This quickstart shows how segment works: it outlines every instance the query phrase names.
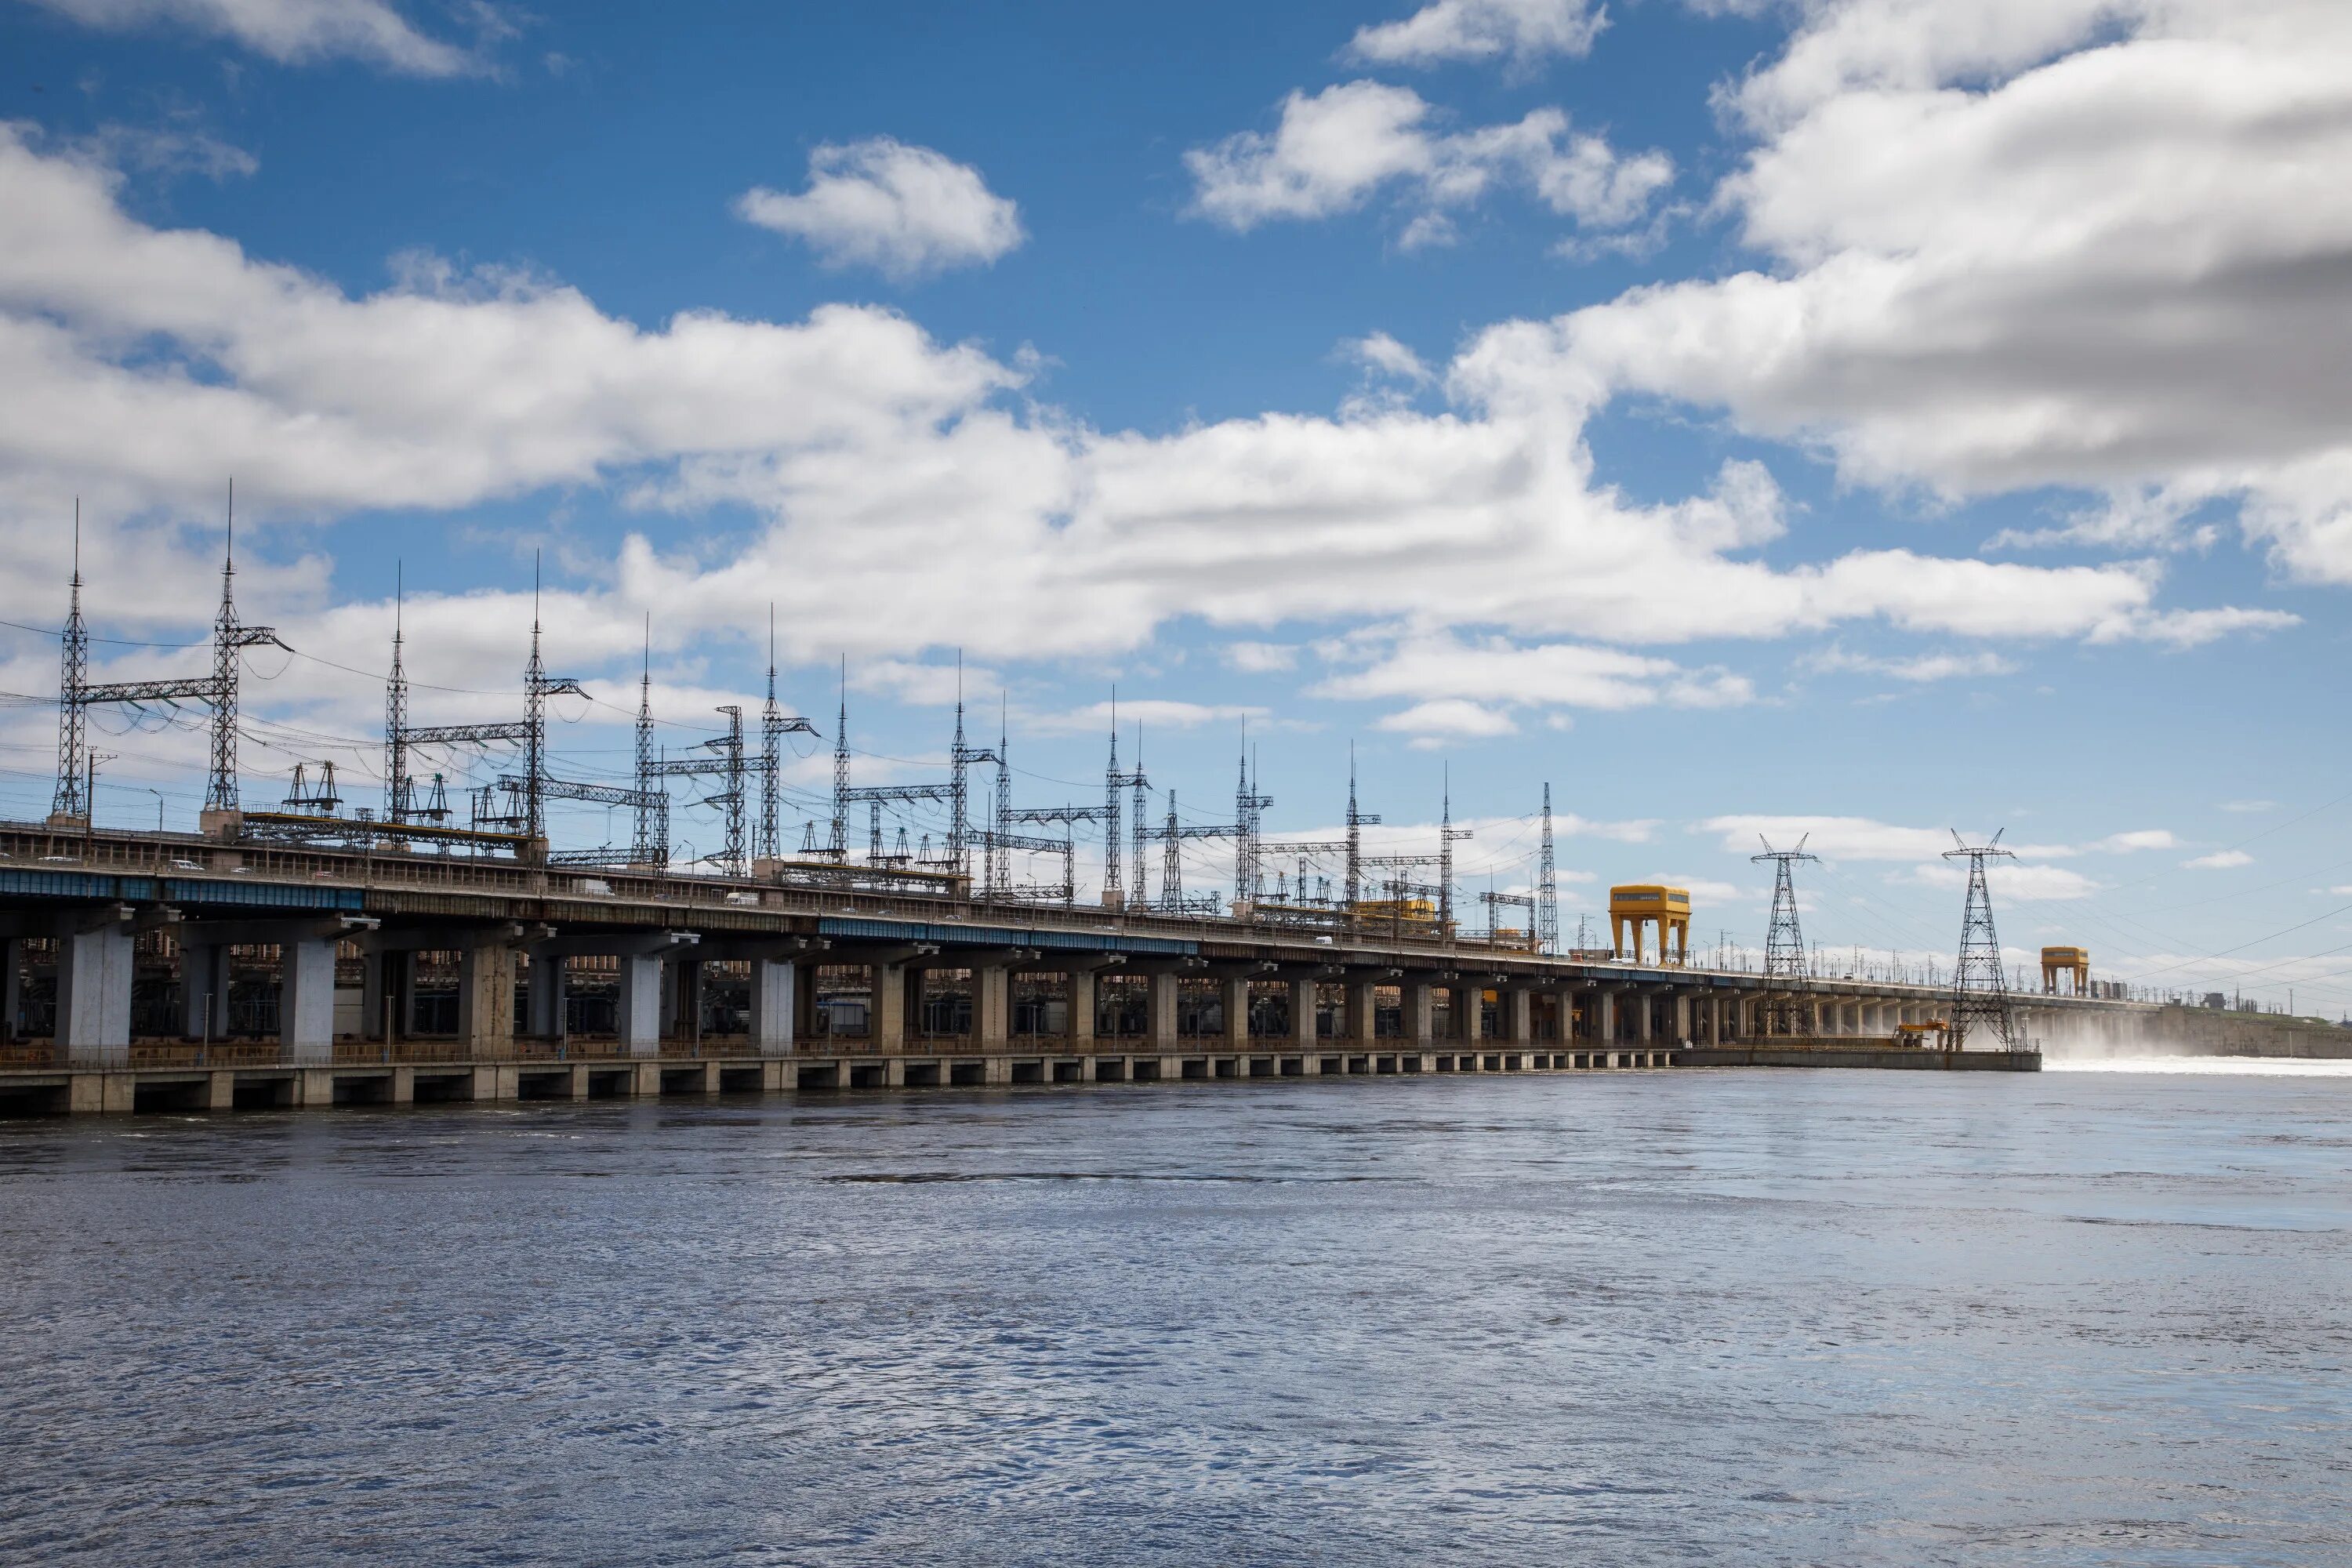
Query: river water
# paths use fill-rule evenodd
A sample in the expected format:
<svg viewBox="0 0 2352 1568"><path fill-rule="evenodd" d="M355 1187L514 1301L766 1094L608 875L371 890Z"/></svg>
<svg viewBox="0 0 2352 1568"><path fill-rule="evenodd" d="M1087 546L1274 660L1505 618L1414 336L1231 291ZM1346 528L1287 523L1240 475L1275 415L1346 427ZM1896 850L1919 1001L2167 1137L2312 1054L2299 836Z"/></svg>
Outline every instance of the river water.
<svg viewBox="0 0 2352 1568"><path fill-rule="evenodd" d="M2019 1075L1763 1071L1119 1086L788 1100L169 1117L0 1124L0 1560L12 1563L1242 1563L2315 1564L2352 1561L2352 1077L2116 1070Z"/></svg>

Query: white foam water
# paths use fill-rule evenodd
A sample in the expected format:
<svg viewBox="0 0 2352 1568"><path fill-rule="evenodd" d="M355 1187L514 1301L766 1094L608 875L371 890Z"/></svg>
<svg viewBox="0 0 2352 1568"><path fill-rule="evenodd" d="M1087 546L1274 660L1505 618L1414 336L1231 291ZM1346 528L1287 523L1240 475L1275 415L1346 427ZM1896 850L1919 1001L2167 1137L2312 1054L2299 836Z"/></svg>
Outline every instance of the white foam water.
<svg viewBox="0 0 2352 1568"><path fill-rule="evenodd" d="M2352 1060L2274 1058L2150 1056L2141 1057L2044 1057L2044 1072L2139 1073L2197 1076L2273 1076L2304 1078L2352 1077Z"/></svg>

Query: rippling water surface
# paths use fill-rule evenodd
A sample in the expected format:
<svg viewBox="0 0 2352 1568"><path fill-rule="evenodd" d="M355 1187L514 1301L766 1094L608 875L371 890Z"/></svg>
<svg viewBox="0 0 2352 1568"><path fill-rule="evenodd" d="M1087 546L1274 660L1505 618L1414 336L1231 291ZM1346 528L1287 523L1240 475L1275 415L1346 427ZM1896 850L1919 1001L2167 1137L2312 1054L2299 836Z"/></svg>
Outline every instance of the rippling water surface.
<svg viewBox="0 0 2352 1568"><path fill-rule="evenodd" d="M0 1125L0 1560L50 1563L2352 1563L2352 1079L2323 1076L1687 1071L1602 1077L1196 1084L824 1099L150 1118Z"/></svg>

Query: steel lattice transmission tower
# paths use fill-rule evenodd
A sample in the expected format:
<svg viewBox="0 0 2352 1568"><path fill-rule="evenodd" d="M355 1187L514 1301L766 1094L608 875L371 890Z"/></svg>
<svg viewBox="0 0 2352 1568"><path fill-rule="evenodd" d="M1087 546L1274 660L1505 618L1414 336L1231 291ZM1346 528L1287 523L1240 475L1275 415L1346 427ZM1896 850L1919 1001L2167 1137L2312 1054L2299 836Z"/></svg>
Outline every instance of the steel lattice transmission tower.
<svg viewBox="0 0 2352 1568"><path fill-rule="evenodd" d="M2013 853L2000 847L2000 832L1982 847L1969 845L1954 831L1955 850L1944 852L1945 859L1969 861L1969 878L1962 932L1947 1032L1947 1049L1962 1050L1971 1027L1989 1026L2006 1050L2021 1049L1990 899L1985 863L1991 858L2014 858Z"/></svg>
<svg viewBox="0 0 2352 1568"><path fill-rule="evenodd" d="M1806 953L1793 888L1792 866L1799 861L1818 861L1803 848L1810 836L1805 834L1792 850L1778 851L1759 836L1765 850L1751 858L1751 863L1772 862L1776 867L1774 897L1767 936L1763 991L1759 1004L1759 1032L1769 1037L1797 1034L1799 1005L1795 994L1808 975Z"/></svg>
<svg viewBox="0 0 2352 1568"><path fill-rule="evenodd" d="M1539 952L1553 954L1559 951L1559 917L1556 867L1550 788L1548 783L1544 786L1537 899L1536 934Z"/></svg>
<svg viewBox="0 0 2352 1568"><path fill-rule="evenodd" d="M52 822L79 822L89 815L84 774L87 741L87 710L80 699L87 681L88 634L81 609L82 581L79 562L79 508L78 497L75 505L73 563L68 616L63 632L60 688L58 773L51 815Z"/></svg>

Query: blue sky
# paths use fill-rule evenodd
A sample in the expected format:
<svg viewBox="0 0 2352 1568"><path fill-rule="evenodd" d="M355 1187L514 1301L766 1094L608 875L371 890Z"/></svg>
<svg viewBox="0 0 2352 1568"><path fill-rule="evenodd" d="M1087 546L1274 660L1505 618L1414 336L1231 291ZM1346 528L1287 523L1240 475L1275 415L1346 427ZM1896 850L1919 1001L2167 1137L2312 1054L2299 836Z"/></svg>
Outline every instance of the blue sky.
<svg viewBox="0 0 2352 1568"><path fill-rule="evenodd" d="M1526 885L1539 787L1554 786L1570 924L1615 879L1688 880L1706 942L1759 942L1769 883L1745 858L1757 831L1815 834L1808 935L1917 965L1954 945L1959 893L1934 851L1946 828L2003 829L2028 852L1996 887L2010 946L2083 942L2103 975L2352 1006L2352 870L2332 688L2352 560L2346 338L2352 33L2328 6L1845 0L1478 0L1190 9L1181 22L1115 7L509 7L339 0L18 0L0 11L0 594L11 622L56 625L74 497L102 636L185 642L209 619L221 490L238 482L243 603L305 654L251 666L248 795L274 797L295 760L331 755L366 801L379 688L385 640L395 564L407 592L420 710L496 717L522 658L534 553L543 561L551 661L600 694L558 738L564 772L616 774L646 616L667 732L692 745L713 703L758 692L768 601L778 602L786 697L831 729L835 660L847 658L861 780L935 773L961 649L975 709L1009 705L1024 805L1097 793L1104 700L1147 715L1146 763L1193 821L1225 819L1244 726L1281 835L1327 835L1344 803L1349 751L1400 844L1426 837L1449 769L1468 892ZM44 809L55 642L10 632L0 810ZM194 814L198 736L173 728L114 737L102 815ZM123 672L191 656L102 644ZM1223 852L1203 846L1187 885L1222 885ZM793 797L804 816L824 771L810 758Z"/></svg>

